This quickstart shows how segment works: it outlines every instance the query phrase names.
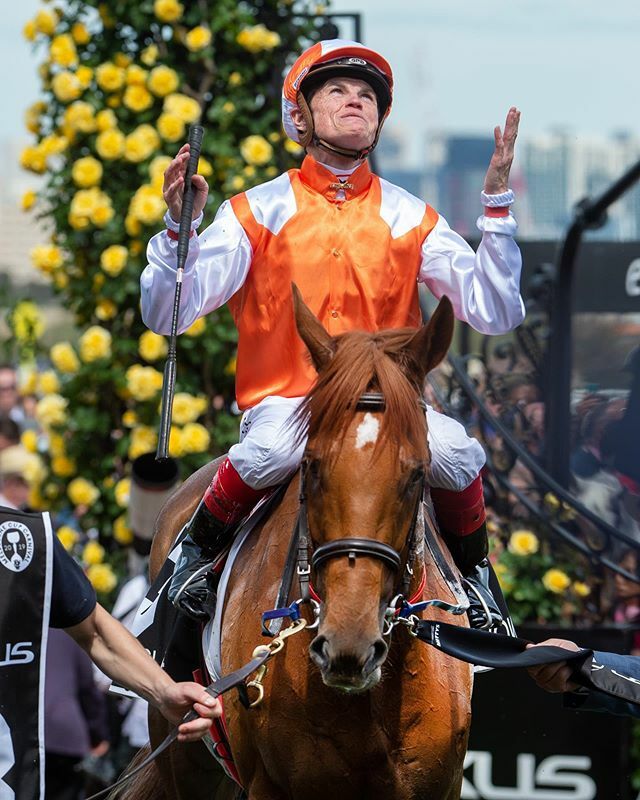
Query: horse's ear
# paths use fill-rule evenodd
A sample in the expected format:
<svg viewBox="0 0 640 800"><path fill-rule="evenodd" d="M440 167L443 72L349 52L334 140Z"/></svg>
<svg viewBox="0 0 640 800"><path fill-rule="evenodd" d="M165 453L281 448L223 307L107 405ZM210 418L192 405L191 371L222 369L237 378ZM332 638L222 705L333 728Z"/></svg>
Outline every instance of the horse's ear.
<svg viewBox="0 0 640 800"><path fill-rule="evenodd" d="M316 317L306 305L296 284L292 282L292 288L295 320L298 331L310 354L316 370L320 372L332 359L335 352L335 342Z"/></svg>
<svg viewBox="0 0 640 800"><path fill-rule="evenodd" d="M407 349L417 364L423 369L423 378L444 359L451 344L454 330L454 314L451 302L447 296L443 296L434 312L426 325L419 329L407 345Z"/></svg>

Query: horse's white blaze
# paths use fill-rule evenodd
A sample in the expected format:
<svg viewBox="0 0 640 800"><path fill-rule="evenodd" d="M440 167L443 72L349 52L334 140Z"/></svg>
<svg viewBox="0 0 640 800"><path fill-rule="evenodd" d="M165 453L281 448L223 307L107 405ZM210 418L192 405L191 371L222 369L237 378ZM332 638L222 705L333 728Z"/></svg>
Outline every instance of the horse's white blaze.
<svg viewBox="0 0 640 800"><path fill-rule="evenodd" d="M356 441L355 445L356 449L361 449L368 444L374 444L377 440L379 432L379 420L370 413L367 412L359 426L356 433Z"/></svg>

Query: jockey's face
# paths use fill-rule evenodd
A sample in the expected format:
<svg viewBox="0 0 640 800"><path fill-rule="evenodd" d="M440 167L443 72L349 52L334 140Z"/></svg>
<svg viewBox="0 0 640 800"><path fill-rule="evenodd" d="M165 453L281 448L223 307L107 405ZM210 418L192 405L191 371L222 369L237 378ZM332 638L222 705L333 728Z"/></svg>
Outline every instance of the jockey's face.
<svg viewBox="0 0 640 800"><path fill-rule="evenodd" d="M376 95L370 85L362 80L344 77L330 78L314 94L310 103L316 135L330 144L348 149L359 150L369 147L373 142L378 125L378 107Z"/></svg>

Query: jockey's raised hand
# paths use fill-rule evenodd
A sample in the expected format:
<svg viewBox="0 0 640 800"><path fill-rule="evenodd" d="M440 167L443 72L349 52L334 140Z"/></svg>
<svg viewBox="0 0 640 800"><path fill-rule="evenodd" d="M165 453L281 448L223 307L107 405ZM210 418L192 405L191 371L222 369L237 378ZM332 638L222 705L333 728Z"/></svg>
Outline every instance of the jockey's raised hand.
<svg viewBox="0 0 640 800"><path fill-rule="evenodd" d="M511 107L507 115L503 132L499 126L494 128L495 149L486 174L484 184L484 192L488 194L500 194L509 190L509 175L514 156L515 141L517 137L520 116L520 112L516 107Z"/></svg>
<svg viewBox="0 0 640 800"><path fill-rule="evenodd" d="M184 188L184 181L191 148L187 142L181 148L176 156L171 162L164 173L163 196L168 208L171 217L176 223L180 221ZM197 174L192 177L192 182L195 189L195 193L192 219L197 218L203 210L207 199L209 187L204 177Z"/></svg>

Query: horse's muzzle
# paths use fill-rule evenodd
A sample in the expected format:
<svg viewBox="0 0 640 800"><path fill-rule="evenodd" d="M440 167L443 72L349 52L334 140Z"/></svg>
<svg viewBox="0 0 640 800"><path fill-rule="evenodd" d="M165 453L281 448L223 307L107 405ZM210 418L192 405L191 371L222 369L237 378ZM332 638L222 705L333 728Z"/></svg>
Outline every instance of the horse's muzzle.
<svg viewBox="0 0 640 800"><path fill-rule="evenodd" d="M362 655L355 652L349 652L341 648L337 649L329 638L323 635L318 635L311 643L309 649L311 658L321 671L323 681L327 686L348 692L361 692L369 690L379 682L381 674L381 666L387 655L388 647L382 638L378 638L364 651Z"/></svg>

